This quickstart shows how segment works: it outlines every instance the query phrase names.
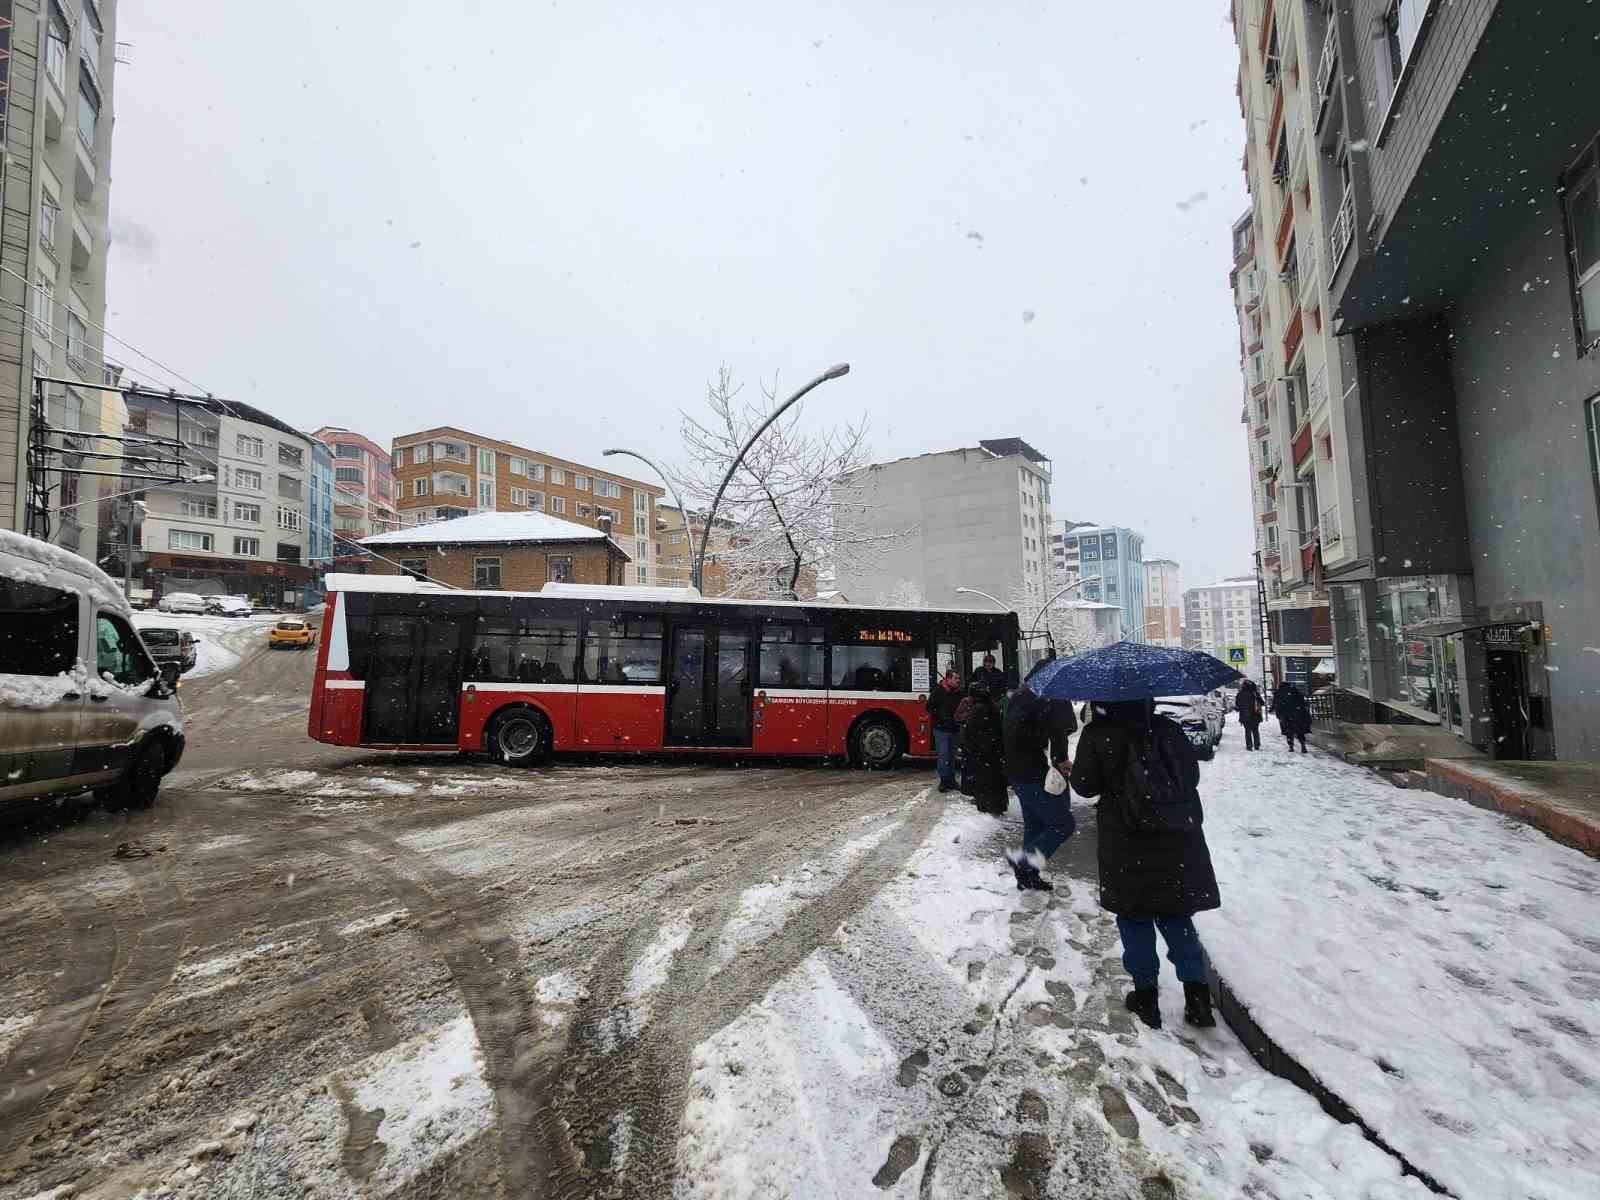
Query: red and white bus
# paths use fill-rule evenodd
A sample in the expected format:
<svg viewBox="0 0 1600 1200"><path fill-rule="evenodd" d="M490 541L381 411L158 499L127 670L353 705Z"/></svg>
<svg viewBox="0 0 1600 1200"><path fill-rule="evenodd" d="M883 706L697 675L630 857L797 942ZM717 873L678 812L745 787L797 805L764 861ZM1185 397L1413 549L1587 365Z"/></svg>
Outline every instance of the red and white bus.
<svg viewBox="0 0 1600 1200"><path fill-rule="evenodd" d="M554 752L694 752L844 757L873 768L933 752L924 698L946 665L956 664L965 679L988 653L1016 687L1022 647L1016 613L711 599L680 589L550 584L542 592L452 591L404 576L328 575L328 601L310 704L308 734L326 743L387 749L482 751L507 764L535 764Z"/></svg>

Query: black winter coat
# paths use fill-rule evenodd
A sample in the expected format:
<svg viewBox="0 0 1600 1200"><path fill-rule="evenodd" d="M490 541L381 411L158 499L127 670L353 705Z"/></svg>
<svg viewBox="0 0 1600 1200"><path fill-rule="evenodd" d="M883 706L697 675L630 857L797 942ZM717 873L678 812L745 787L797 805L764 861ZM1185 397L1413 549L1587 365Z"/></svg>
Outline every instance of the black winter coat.
<svg viewBox="0 0 1600 1200"><path fill-rule="evenodd" d="M1105 716L1098 714L1079 740L1071 780L1073 790L1086 797L1098 797L1098 860L1101 906L1110 912L1132 916L1186 915L1220 907L1220 895L1203 830L1153 832L1130 829L1122 818L1120 803L1132 740L1143 733L1144 712L1133 715L1119 705L1109 705ZM1147 735L1162 740L1175 760L1184 764L1183 785L1198 804L1199 765L1182 728L1165 716L1154 716Z"/></svg>
<svg viewBox="0 0 1600 1200"><path fill-rule="evenodd" d="M1243 725L1260 725L1264 718L1264 704L1259 688L1247 681L1239 690L1235 706Z"/></svg>
<svg viewBox="0 0 1600 1200"><path fill-rule="evenodd" d="M956 711L965 696L960 689L946 688L941 682L932 688L925 703L934 731L955 732L960 728L956 718Z"/></svg>
<svg viewBox="0 0 1600 1200"><path fill-rule="evenodd" d="M963 759L963 791L973 796L981 808L987 809L997 804L1003 812L1008 803L1007 784L1004 768L1003 734L999 708L991 701L976 702L962 729L959 743Z"/></svg>
<svg viewBox="0 0 1600 1200"><path fill-rule="evenodd" d="M970 682L972 686L982 686L997 700L1007 692L1005 673L998 667L990 668L980 667L974 671Z"/></svg>
<svg viewBox="0 0 1600 1200"><path fill-rule="evenodd" d="M1077 729L1077 721L1070 702L1061 700L1045 700L1025 686L1016 691L1008 701L1004 721L1004 769L1007 779L1042 786L1051 763L1066 759L1069 753L1069 738Z"/></svg>
<svg viewBox="0 0 1600 1200"><path fill-rule="evenodd" d="M1286 735L1303 736L1311 731L1311 719L1309 705L1305 697L1294 684L1286 681L1276 691L1274 697L1274 709L1279 721L1281 731Z"/></svg>

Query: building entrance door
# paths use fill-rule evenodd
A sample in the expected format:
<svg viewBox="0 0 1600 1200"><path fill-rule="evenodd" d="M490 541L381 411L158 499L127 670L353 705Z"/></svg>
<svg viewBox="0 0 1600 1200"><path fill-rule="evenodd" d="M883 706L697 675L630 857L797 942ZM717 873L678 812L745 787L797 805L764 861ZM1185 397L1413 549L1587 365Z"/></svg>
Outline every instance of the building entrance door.
<svg viewBox="0 0 1600 1200"><path fill-rule="evenodd" d="M1531 757L1529 738L1530 719L1525 657L1520 651L1494 650L1487 653L1487 677L1492 733L1492 752L1495 759L1527 759Z"/></svg>

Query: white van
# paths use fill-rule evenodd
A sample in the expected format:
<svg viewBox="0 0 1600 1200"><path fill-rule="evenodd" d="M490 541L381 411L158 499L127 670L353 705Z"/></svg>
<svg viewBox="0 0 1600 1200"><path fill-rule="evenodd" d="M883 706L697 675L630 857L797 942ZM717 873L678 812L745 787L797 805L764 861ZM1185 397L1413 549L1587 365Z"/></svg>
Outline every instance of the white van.
<svg viewBox="0 0 1600 1200"><path fill-rule="evenodd" d="M158 667L131 624L131 611L118 586L93 564L65 550L13 532L0 530L0 804L65 796L91 790L103 801L118 807L147 805L154 799L163 776L176 765L184 749L182 710L176 696L178 663Z"/></svg>

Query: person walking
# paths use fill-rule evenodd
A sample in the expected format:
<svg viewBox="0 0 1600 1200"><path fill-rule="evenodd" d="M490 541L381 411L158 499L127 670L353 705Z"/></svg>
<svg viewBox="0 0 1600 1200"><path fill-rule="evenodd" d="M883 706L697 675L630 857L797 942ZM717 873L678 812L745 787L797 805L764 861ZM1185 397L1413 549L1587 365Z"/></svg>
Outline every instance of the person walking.
<svg viewBox="0 0 1600 1200"><path fill-rule="evenodd" d="M1007 691L1005 672L997 667L993 653L986 653L982 661L982 665L973 672L971 684L986 688L990 695L998 701Z"/></svg>
<svg viewBox="0 0 1600 1200"><path fill-rule="evenodd" d="M1046 700L1024 685L1010 696L1003 719L1004 771L1011 789L1017 793L1024 820L1024 835L1021 851L1006 853L1020 890L1053 890L1053 885L1041 878L1040 869L1077 828L1070 807L1070 790L1053 795L1045 785L1051 765L1064 777L1070 772L1069 739L1078 727L1070 701ZM1050 660L1046 658L1029 672L1029 678Z"/></svg>
<svg viewBox="0 0 1600 1200"><path fill-rule="evenodd" d="M956 768L955 759L959 729L956 712L963 699L959 676L952 664L947 669L939 685L932 689L925 703L930 719L937 757L938 789L942 794L956 788Z"/></svg>
<svg viewBox="0 0 1600 1200"><path fill-rule="evenodd" d="M1260 727L1264 719L1264 704L1259 687L1251 680L1246 679L1240 686L1235 704L1239 716L1239 720L1245 731L1247 750L1261 750Z"/></svg>
<svg viewBox="0 0 1600 1200"><path fill-rule="evenodd" d="M1160 968L1155 936L1159 930L1184 991L1186 1022L1201 1027L1215 1026L1201 945L1192 914L1220 907L1220 894L1202 827L1198 759L1180 727L1168 717L1155 714L1152 700L1096 702L1096 719L1081 735L1071 776L1071 785L1081 796L1098 797L1098 864L1101 907L1115 914L1123 948L1123 963L1135 985L1125 998L1125 1007L1151 1028L1161 1028L1158 985ZM1167 817L1152 818L1154 801Z"/></svg>
<svg viewBox="0 0 1600 1200"><path fill-rule="evenodd" d="M998 817L1007 814L1009 802L1004 764L1004 742L1000 711L988 689L975 682L969 689L970 709L961 728L960 742L963 770L962 791L970 797L979 811Z"/></svg>
<svg viewBox="0 0 1600 1200"><path fill-rule="evenodd" d="M1279 721L1280 729L1286 738L1290 752L1294 751L1296 739L1300 742L1300 752L1307 753L1306 738L1311 726L1309 705L1304 695L1292 681L1284 680L1275 691L1273 707Z"/></svg>

